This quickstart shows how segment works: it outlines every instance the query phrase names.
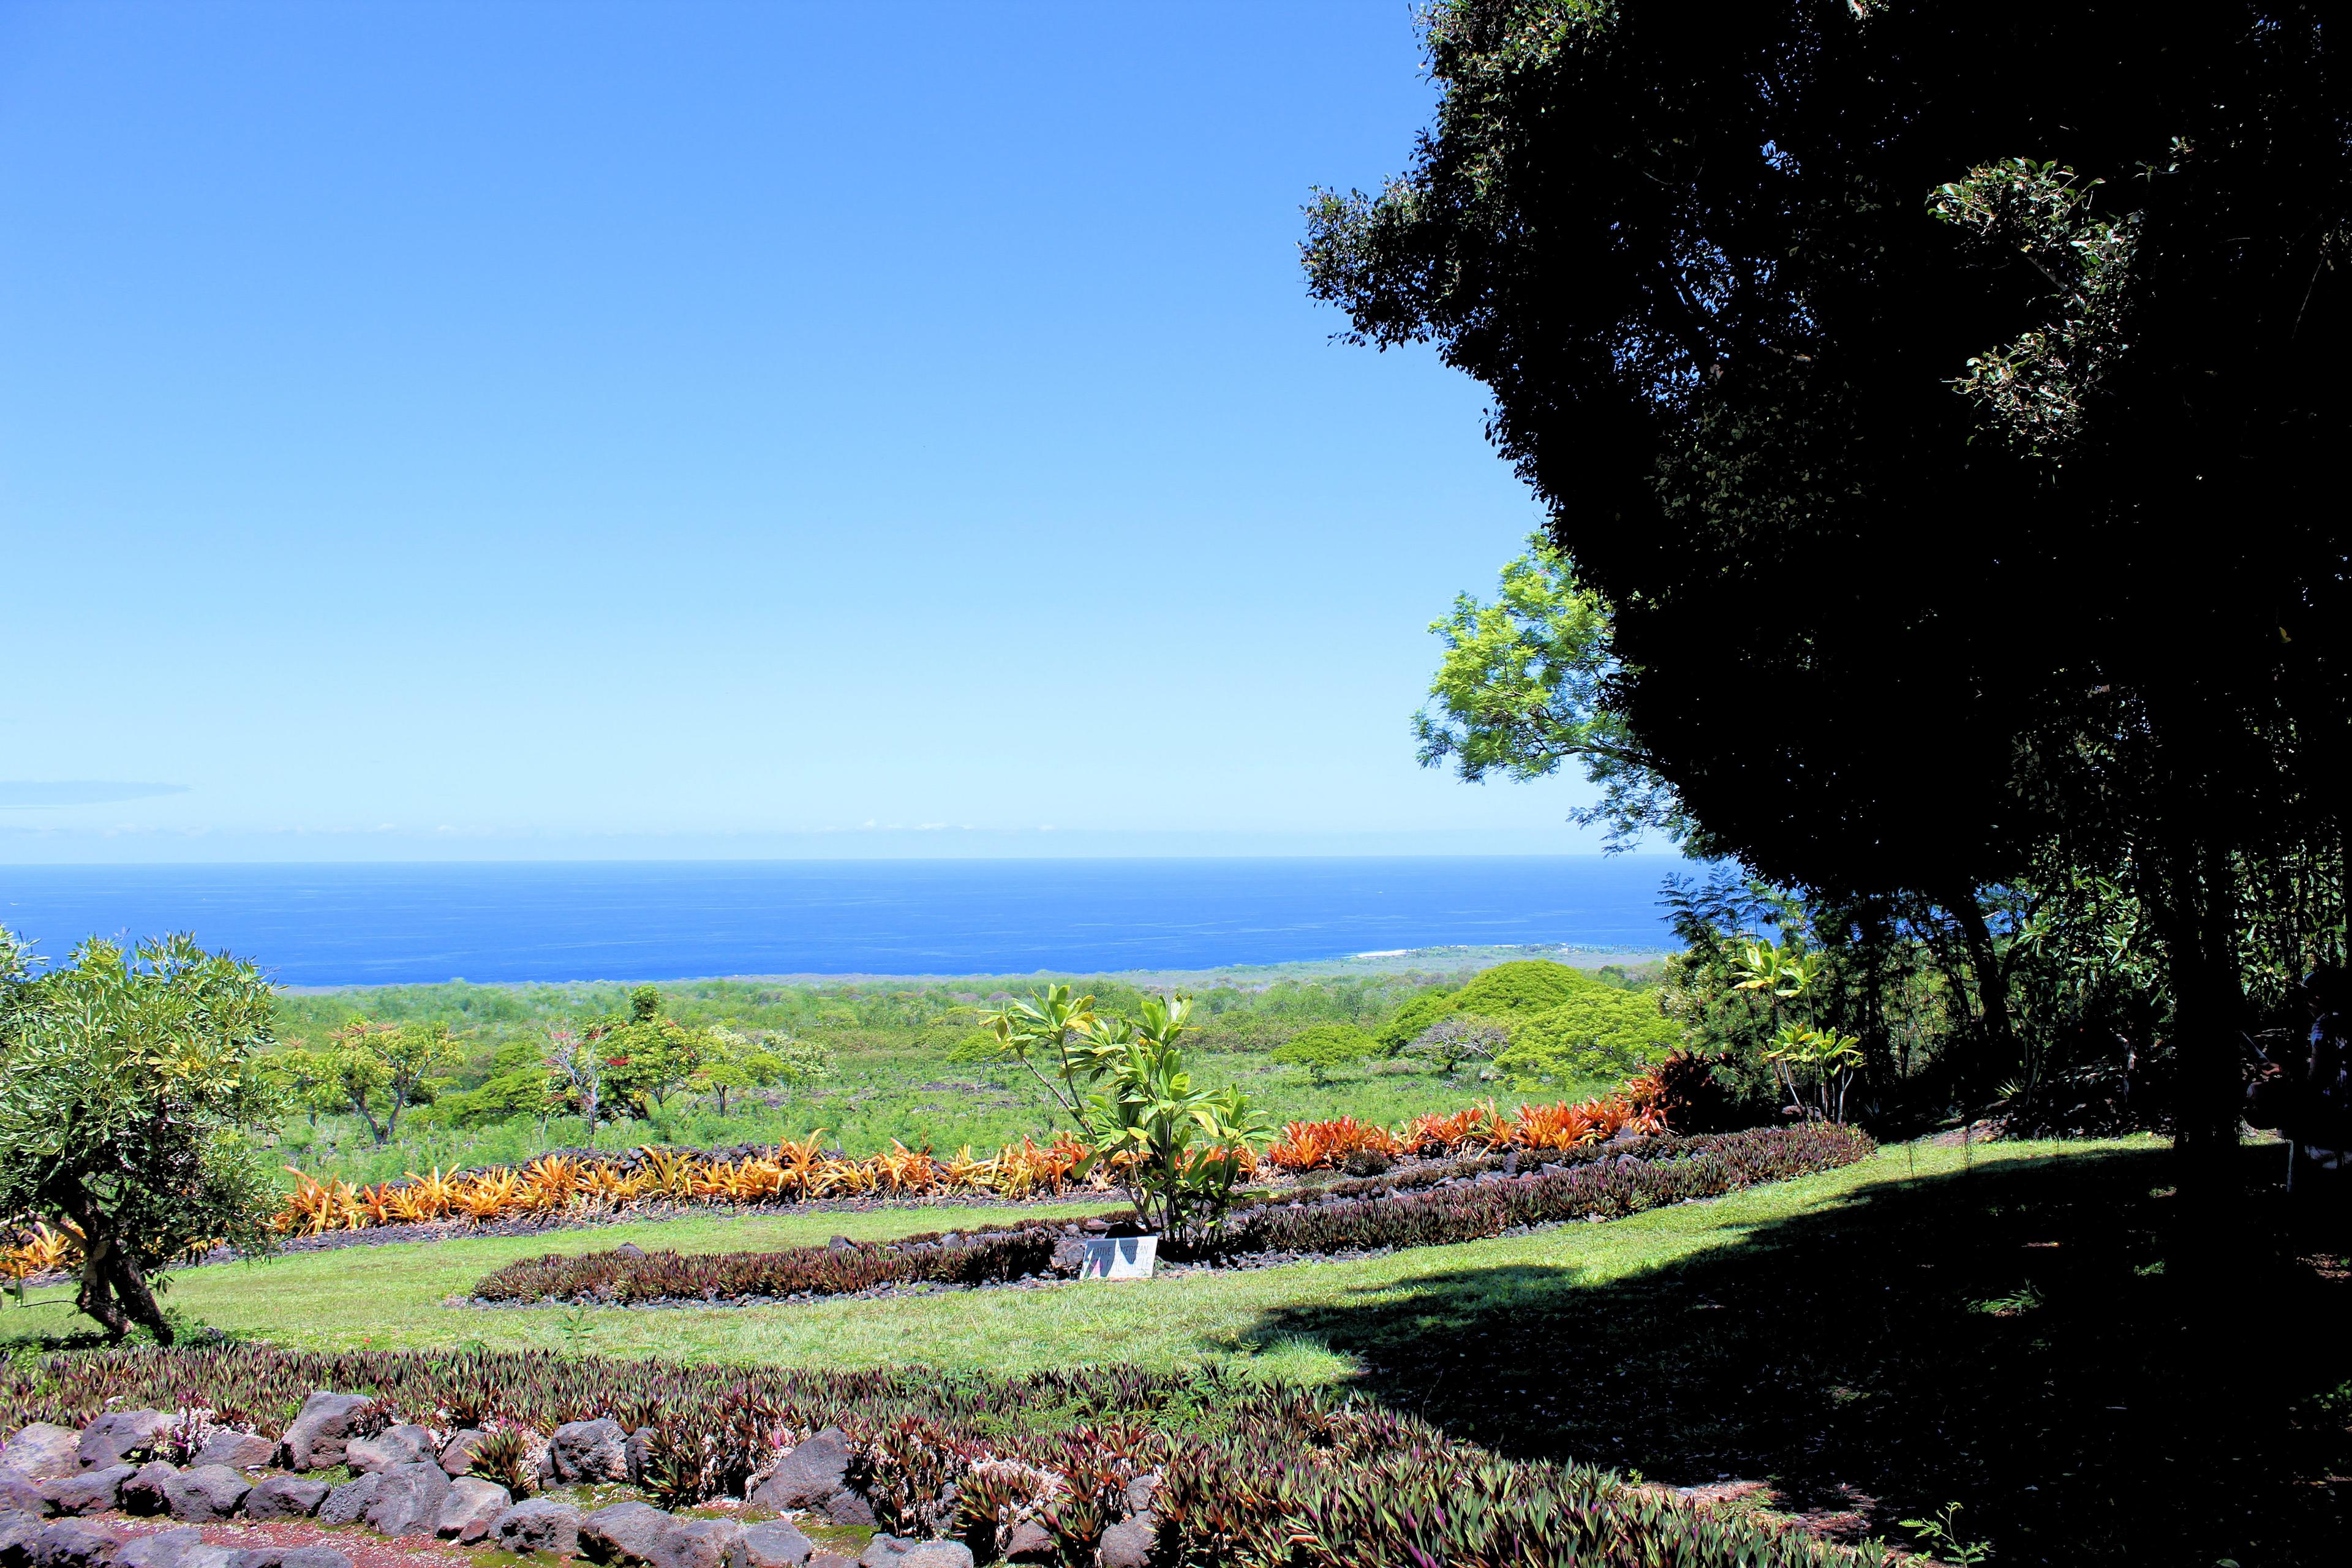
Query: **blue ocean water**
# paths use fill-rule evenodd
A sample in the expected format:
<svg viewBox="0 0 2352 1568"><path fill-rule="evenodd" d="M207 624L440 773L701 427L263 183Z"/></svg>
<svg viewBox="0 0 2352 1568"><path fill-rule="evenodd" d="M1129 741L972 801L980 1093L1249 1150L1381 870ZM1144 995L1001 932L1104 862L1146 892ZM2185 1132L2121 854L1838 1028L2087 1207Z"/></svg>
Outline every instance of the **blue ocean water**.
<svg viewBox="0 0 2352 1568"><path fill-rule="evenodd" d="M192 930L205 945L254 959L285 984L676 979L734 974L969 973L1202 969L1442 945L1542 943L1654 949L1672 945L1656 900L1662 879L1685 863L1663 856L1501 858L646 861L0 867L0 921L58 960L81 937Z"/></svg>

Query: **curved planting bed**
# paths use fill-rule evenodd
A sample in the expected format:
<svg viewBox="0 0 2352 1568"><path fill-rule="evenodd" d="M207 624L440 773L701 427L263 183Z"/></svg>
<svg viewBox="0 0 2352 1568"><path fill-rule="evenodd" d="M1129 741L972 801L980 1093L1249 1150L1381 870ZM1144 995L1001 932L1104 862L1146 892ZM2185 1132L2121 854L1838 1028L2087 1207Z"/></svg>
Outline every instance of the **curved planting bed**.
<svg viewBox="0 0 2352 1568"><path fill-rule="evenodd" d="M579 1464L594 1432L567 1424L612 1421L635 1439L627 1476L672 1508L721 1497L812 1510L801 1456L822 1450L829 1507L867 1517L906 1546L931 1538L961 1542L980 1564L1008 1557L1040 1565L1149 1561L1167 1568L1889 1568L1885 1550L1823 1544L1769 1517L1722 1514L1591 1468L1506 1461L1414 1419L1331 1393L1206 1370L1169 1375L1113 1367L1001 1379L923 1369L853 1373L699 1368L515 1353L306 1353L237 1347L195 1352L116 1352L8 1363L0 1373L0 1423L10 1436L37 1421L79 1427L111 1411L119 1426L146 1415L166 1431L198 1419L308 1450L297 1411L331 1407L340 1432L411 1434L424 1446L510 1431ZM661 1524L680 1537L696 1522L639 1514L632 1529ZM610 1562L610 1544L580 1529L582 1552Z"/></svg>
<svg viewBox="0 0 2352 1568"><path fill-rule="evenodd" d="M1573 1220L1606 1219L1853 1163L1876 1147L1865 1133L1832 1123L1686 1138L1664 1136L1561 1152L1535 1171L1517 1173L1516 1153L1289 1194L1237 1212L1212 1237L1190 1241L1163 1238L1162 1252L1171 1260L1230 1265L1268 1256L1355 1254L1482 1239L1518 1228ZM632 1249L519 1260L488 1275L475 1288L477 1300L499 1304L569 1301L632 1305L836 1295L919 1283L977 1286L1078 1271L1077 1237L1094 1223L1042 1222L866 1244L845 1242L775 1251L688 1255Z"/></svg>

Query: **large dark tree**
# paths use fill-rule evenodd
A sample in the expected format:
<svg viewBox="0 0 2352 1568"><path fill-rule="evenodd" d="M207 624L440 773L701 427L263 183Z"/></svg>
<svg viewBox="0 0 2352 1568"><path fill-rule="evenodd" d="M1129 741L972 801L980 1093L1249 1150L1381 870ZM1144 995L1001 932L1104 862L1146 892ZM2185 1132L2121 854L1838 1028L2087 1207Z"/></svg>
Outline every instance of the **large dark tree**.
<svg viewBox="0 0 2352 1568"><path fill-rule="evenodd" d="M1953 907L2053 851L2127 875L2158 912L2168 959L2186 1143L2214 1150L2235 1136L2242 998L2233 958L2240 862L2284 846L2340 845L2352 611L2341 479L2352 203L2352 100L2341 26L2318 7L2220 3L2154 17L2144 6L2066 0L2018 7L1951 0L1764 0L1747 6L1458 0L1433 11L1427 42L1442 103L1410 171L1375 196L1325 196L1313 210L1307 263L1318 294L1344 305L1365 342L1427 341L1493 390L1492 437L1551 509L1555 541L1612 607L1620 674L1609 700L1706 838L1769 877L1843 893L1923 889Z"/></svg>

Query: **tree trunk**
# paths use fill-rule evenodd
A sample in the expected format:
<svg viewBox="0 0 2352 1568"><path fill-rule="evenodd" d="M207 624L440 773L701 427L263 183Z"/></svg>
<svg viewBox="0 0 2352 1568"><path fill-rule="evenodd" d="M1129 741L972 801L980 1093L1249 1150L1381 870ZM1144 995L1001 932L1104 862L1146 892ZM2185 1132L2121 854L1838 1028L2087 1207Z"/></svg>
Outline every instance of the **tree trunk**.
<svg viewBox="0 0 2352 1568"><path fill-rule="evenodd" d="M148 1328L161 1345L172 1345L173 1335L134 1258L119 1244L108 1217L89 1191L75 1180L59 1196L63 1200L58 1205L83 1238L84 1258L76 1303L79 1310L102 1325L110 1342L121 1343L133 1322Z"/></svg>
<svg viewBox="0 0 2352 1568"><path fill-rule="evenodd" d="M1963 890L1949 905L1960 930L1974 979L1980 1017L1989 1043L2006 1043L2012 1037L2006 974L1974 889Z"/></svg>
<svg viewBox="0 0 2352 1568"><path fill-rule="evenodd" d="M2177 840L2165 867L2158 911L2174 1005L2173 1026L2175 1148L2180 1158L2183 1193L2200 1202L2224 1203L2237 1191L2235 1155L2242 1115L2244 999L2233 946L2234 912L2226 852L2209 844Z"/></svg>

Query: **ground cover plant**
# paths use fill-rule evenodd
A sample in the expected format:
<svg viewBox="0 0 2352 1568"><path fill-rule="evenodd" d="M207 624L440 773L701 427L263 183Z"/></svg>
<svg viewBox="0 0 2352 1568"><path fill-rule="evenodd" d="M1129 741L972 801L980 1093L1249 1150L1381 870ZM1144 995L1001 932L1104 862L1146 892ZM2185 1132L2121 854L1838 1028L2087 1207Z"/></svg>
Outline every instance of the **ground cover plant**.
<svg viewBox="0 0 2352 1568"><path fill-rule="evenodd" d="M695 1441L694 1476L662 1479L680 1500L736 1492L785 1447L821 1428L839 1428L854 1447L851 1478L887 1530L962 1538L986 1562L1017 1520L1040 1521L1066 1563L1089 1563L1103 1530L1129 1511L1129 1487L1149 1476L1159 1561L1178 1564L1321 1565L1588 1563L1631 1568L1797 1568L1800 1564L1887 1562L1883 1549L1843 1550L1751 1515L1714 1514L1591 1468L1504 1461L1422 1423L1331 1393L1209 1372L1155 1373L1117 1367L1003 1378L912 1372L714 1371L660 1363L497 1353L324 1355L237 1346L212 1351L101 1353L14 1363L0 1376L0 1423L12 1430L37 1419L80 1425L110 1407L208 1411L212 1419L276 1435L314 1389L371 1395L376 1417L437 1429L512 1427L545 1436L562 1422L608 1417L646 1434L656 1457Z"/></svg>
<svg viewBox="0 0 2352 1568"><path fill-rule="evenodd" d="M1215 1231L1162 1241L1162 1253L1174 1261L1230 1259L1267 1253L1328 1254L1438 1246L1498 1236L1511 1229L1582 1219L1608 1219L1853 1163L1874 1150L1866 1134L1823 1125L1685 1139L1654 1138L1520 1175L1453 1170L1428 1185L1407 1180L1359 1182L1344 1193L1292 1195L1238 1212ZM509 1264L479 1280L473 1295L488 1302L591 1301L614 1305L854 1293L886 1284L979 1285L1046 1274L1056 1264L1056 1251L1082 1227L1070 1222L1040 1222L946 1235L927 1232L887 1243L813 1246L780 1252L688 1256L641 1248L535 1258Z"/></svg>

